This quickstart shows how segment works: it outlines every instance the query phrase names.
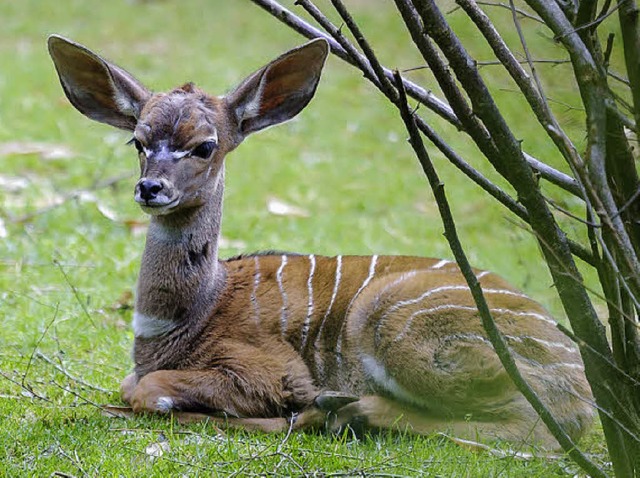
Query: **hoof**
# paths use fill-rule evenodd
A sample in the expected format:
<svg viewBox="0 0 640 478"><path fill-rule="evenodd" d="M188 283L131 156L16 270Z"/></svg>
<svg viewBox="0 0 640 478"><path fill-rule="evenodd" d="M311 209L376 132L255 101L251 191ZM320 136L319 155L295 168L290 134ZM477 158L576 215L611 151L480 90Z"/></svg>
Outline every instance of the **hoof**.
<svg viewBox="0 0 640 478"><path fill-rule="evenodd" d="M317 396L314 401L315 406L319 409L326 412L334 412L351 403L358 401L359 397L341 392L329 391L324 391Z"/></svg>

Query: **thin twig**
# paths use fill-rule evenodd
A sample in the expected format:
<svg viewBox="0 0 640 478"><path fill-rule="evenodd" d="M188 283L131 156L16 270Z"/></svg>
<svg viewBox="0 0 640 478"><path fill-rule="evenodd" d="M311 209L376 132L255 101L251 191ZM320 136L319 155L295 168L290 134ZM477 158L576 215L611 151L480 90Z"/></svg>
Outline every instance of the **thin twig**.
<svg viewBox="0 0 640 478"><path fill-rule="evenodd" d="M51 403L51 400L43 396L36 393L29 385L21 383L21 382L14 379L9 376L0 370L0 376L1 376L10 382L18 386L23 389L27 393L29 398L35 398Z"/></svg>
<svg viewBox="0 0 640 478"><path fill-rule="evenodd" d="M589 22L583 24L578 27L568 31L564 32L560 35L556 35L554 39L558 41L562 40L565 36L580 32L584 30L591 29L592 27L596 27L612 14L615 13L623 2L618 2L614 8L603 14L597 18Z"/></svg>
<svg viewBox="0 0 640 478"><path fill-rule="evenodd" d="M510 5L503 3L499 2L477 1L476 4L486 6L503 8L508 10L512 10ZM544 25L544 21L540 18L522 9L519 8L515 10L518 14L524 17L535 21L539 23Z"/></svg>
<svg viewBox="0 0 640 478"><path fill-rule="evenodd" d="M527 399L566 452L585 470L593 476L605 478L605 474L579 450L569 436L556 420L537 394L525 380L520 373L514 359L509 351L506 341L496 325L479 283L459 240L455 224L444 190L444 186L441 182L424 146L419 131L407 105L399 73L396 73L398 79L396 86L400 94L400 101L398 105L400 112L410 136L410 142L428 179L437 203L447 239L459 267L466 280L477 307L484 328L504 368L520 391Z"/></svg>
<svg viewBox="0 0 640 478"><path fill-rule="evenodd" d="M26 223L41 215L48 213L64 205L70 201L79 198L88 193L114 186L116 184L132 177L132 173L125 173L95 184L92 188L75 190L64 194L61 199L53 204L47 206L19 217L10 219L12 223Z"/></svg>
<svg viewBox="0 0 640 478"><path fill-rule="evenodd" d="M21 383L24 388L25 382L33 361L35 353L42 342L47 333L49 329L53 324L57 318L57 316L59 309L59 303L56 303L54 312L52 317L50 321L46 325L43 331L38 340L34 346L32 350L24 373L22 379Z"/></svg>
<svg viewBox="0 0 640 478"><path fill-rule="evenodd" d="M57 364L51 359L42 353L37 351L35 355L38 358L43 360L54 367L58 371L64 375L71 380L91 389L102 392L109 393L112 391L89 383L80 378L75 376L70 373L61 365Z"/></svg>
<svg viewBox="0 0 640 478"><path fill-rule="evenodd" d="M316 8L312 8L310 2L303 0L299 0L299 4L308 10L314 19L328 31L329 35L312 26L296 15L283 7L276 0L250 0L255 4L302 35L308 38L323 38L330 43L332 52L341 59L361 70L367 76L372 70L365 57L359 53L352 46L345 48L348 42L339 29L334 25ZM407 80L403 79L407 94L460 130L468 132L467 128L464 128L454 113L451 107L430 92ZM577 196L576 181L545 164L544 170L540 170L542 177ZM390 69L382 67L387 78L393 78ZM541 161L535 160L536 164L543 165ZM371 80L377 86L378 82Z"/></svg>
<svg viewBox="0 0 640 478"><path fill-rule="evenodd" d="M577 216L559 205L554 201L551 198L545 197L546 202L550 205L556 210L569 217L577 221L590 227L596 228L600 228L601 224L589 221Z"/></svg>
<svg viewBox="0 0 640 478"><path fill-rule="evenodd" d="M68 388L58 383L54 380L51 380L49 383L68 393L81 400L87 404L99 410L103 413L107 414L111 414L108 409L105 409L105 406L101 405L90 399L82 395L70 388Z"/></svg>
<svg viewBox="0 0 640 478"><path fill-rule="evenodd" d="M539 59L537 60L531 60L532 63L537 64L545 64L558 65L569 64L571 60L551 60ZM485 60L481 61L477 61L476 63L478 67L489 66L503 66L502 62L498 60ZM429 69L429 65L423 65L419 66L400 69L401 73L406 73L414 71L425 70ZM518 60L518 64L529 64L529 61L525 60Z"/></svg>
<svg viewBox="0 0 640 478"><path fill-rule="evenodd" d="M53 262L59 269L64 277L65 281L72 291L76 300L81 307L85 315L94 328L97 327L93 320L89 312L76 287L71 282L68 276L61 263L56 259L54 259Z"/></svg>

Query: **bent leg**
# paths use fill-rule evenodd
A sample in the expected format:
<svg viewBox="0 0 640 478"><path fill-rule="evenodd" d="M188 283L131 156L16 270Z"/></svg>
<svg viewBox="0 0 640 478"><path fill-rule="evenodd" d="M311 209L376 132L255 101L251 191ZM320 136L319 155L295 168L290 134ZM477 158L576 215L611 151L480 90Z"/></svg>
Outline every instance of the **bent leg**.
<svg viewBox="0 0 640 478"><path fill-rule="evenodd" d="M329 421L329 427L336 432L348 426L358 432L365 429L394 430L403 432L407 431L422 435L431 435L437 433L446 433L455 437L471 440L506 440L516 443L541 446L548 449L558 449L559 445L539 419L525 410L526 404L523 403L523 416L492 421L452 419L430 415L424 410L382 396L373 395L362 398L341 408L334 413Z"/></svg>
<svg viewBox="0 0 640 478"><path fill-rule="evenodd" d="M264 417L283 416L289 411L295 411L309 405L316 394L312 387L295 390L286 389L280 376L271 374L264 370L260 373L241 375L231 370L209 369L211 370L159 370L143 376L130 391L132 380L126 379L123 383L123 398L130 403L135 412L166 413L172 411L193 411L220 412L233 417Z"/></svg>

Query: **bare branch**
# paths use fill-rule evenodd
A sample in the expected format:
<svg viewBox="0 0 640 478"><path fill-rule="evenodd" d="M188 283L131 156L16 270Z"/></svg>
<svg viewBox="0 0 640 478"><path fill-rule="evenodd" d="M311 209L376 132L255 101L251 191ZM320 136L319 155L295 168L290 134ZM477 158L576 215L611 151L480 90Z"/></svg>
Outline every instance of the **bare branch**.
<svg viewBox="0 0 640 478"><path fill-rule="evenodd" d="M621 0L619 4L619 19L623 40L625 61L634 105L634 117L636 125L635 133L640 137L640 131L639 127L640 123L640 26L639 11L635 0Z"/></svg>
<svg viewBox="0 0 640 478"><path fill-rule="evenodd" d="M462 273L466 280L474 299L485 330L502 364L517 387L523 394L564 449L578 464L592 476L605 477L604 472L593 463L579 450L536 393L522 377L503 337L496 325L479 283L468 260L457 235L455 224L444 190L444 186L441 182L425 148L415 121L406 103L400 74L396 73L397 78L396 85L401 97L398 105L402 117L410 136L410 142L428 179L439 209L445 231L445 235Z"/></svg>
<svg viewBox="0 0 640 478"><path fill-rule="evenodd" d="M275 0L250 0L254 3L307 38L324 38L329 42L333 53L348 63L358 67L355 59L343 48L341 44L332 37L315 28L288 10L283 7ZM419 101L447 121L458 128L460 128L460 123L449 106L430 92L415 84L405 79L405 87L409 96ZM384 69L386 78L392 78L393 74L390 70ZM366 61L363 55L358 54L358 59ZM333 26L337 32L339 30Z"/></svg>

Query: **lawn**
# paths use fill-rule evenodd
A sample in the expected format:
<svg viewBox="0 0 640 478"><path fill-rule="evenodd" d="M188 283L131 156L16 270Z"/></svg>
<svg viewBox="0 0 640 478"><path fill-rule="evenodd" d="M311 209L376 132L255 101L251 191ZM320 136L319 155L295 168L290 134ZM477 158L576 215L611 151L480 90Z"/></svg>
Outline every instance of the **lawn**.
<svg viewBox="0 0 640 478"><path fill-rule="evenodd" d="M126 421L101 415L100 404L119 404L118 383L130 370L132 295L143 244L146 218L132 200L138 162L128 134L88 121L68 105L44 45L49 34L59 33L86 45L129 70L150 87L160 91L191 80L209 92L222 94L245 76L285 50L305 41L246 0L161 0L155 1L17 0L0 3L0 316L3 328L0 337L0 476L150 476L305 475L336 476L376 474L387 476L546 476L575 474L575 467L565 460L537 459L523 460L467 450L439 436L421 437L388 434L357 440L349 436L297 435L269 436L217 430L203 425L182 426L165 419L147 417ZM400 254L451 257L434 201L395 111L350 67L331 57L314 102L294 121L251 138L228 158L221 256L270 249L327 254ZM463 242L474 265L500 273L562 318L560 306L532 236L434 151L433 157L446 186ZM349 2L387 67L404 69L420 65L394 15L391 1ZM541 131L519 118L524 105L504 75L488 66L483 71L528 151L562 168ZM581 142L582 113L573 86L558 64L549 85L556 97L554 107L577 142ZM495 179L468 141L428 112L424 114L465 157ZM539 24L526 24L542 55L556 59L564 54ZM597 432L587 445L598 461L605 461ZM424 69L407 74L437 92ZM463 32L470 27L460 14L450 13L454 27ZM487 49L479 43L476 55L489 60ZM570 233L581 239L579 227L570 226ZM569 210L580 204L562 203ZM288 205L279 214L277 203Z"/></svg>

